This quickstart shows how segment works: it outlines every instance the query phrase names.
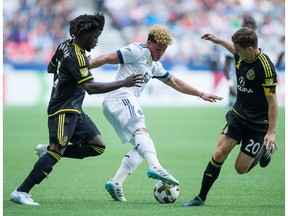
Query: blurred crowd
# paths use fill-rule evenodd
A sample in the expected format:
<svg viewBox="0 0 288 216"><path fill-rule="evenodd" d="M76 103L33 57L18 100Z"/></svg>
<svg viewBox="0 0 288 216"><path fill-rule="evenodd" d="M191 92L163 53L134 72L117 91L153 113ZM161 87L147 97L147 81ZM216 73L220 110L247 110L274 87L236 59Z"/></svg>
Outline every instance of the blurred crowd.
<svg viewBox="0 0 288 216"><path fill-rule="evenodd" d="M113 30L113 39L119 41L117 47L111 46L111 50L117 49L131 42L146 41L149 27L154 24L164 24L170 29L174 38L174 43L167 50L162 60L167 68L176 67L185 67L191 69L210 69L214 71L222 70L223 57L224 50L220 47L208 42L201 41L201 35L209 32L229 40L234 32L241 27L243 16L248 15L253 16L257 23L257 33L263 42L259 45L271 58L273 62L277 63L278 55L284 50L285 22L285 0L163 0L159 1L149 0L90 0L89 14L93 10L103 11L107 16L107 24L104 31ZM81 7L81 2L76 0L72 1L66 0L59 1L55 0L4 0L4 62L22 62L26 63L47 62L50 58L56 47L62 40L69 38L68 31L68 21L75 17L75 9ZM111 51L106 47L101 50L101 41L105 38L100 38L98 49L104 52Z"/></svg>
<svg viewBox="0 0 288 216"><path fill-rule="evenodd" d="M4 62L19 63L37 63L48 62L55 49L63 40L69 36L67 33L68 29L67 21L73 18L73 5L65 0L61 1L55 0L5 0L3 6L3 12L4 16L3 21L4 58Z"/></svg>

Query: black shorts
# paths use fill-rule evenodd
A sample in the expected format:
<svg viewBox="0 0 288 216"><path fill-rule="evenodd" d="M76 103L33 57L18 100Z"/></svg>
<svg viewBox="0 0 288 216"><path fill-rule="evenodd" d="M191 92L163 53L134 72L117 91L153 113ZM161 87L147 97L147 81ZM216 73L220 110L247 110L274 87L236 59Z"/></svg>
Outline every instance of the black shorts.
<svg viewBox="0 0 288 216"><path fill-rule="evenodd" d="M50 144L55 143L65 146L70 142L75 144L86 143L97 135L101 135L98 129L94 123L86 114L82 112L81 114L75 113L62 113L56 116L53 116L48 119L49 136Z"/></svg>
<svg viewBox="0 0 288 216"><path fill-rule="evenodd" d="M256 157L262 148L264 143L264 137L266 134L268 130L268 124L260 124L249 122L240 117L234 112L231 110L227 112L226 117L226 123L222 130L221 129L221 134L224 134L238 141L238 144L241 144L241 151L250 156L254 158Z"/></svg>

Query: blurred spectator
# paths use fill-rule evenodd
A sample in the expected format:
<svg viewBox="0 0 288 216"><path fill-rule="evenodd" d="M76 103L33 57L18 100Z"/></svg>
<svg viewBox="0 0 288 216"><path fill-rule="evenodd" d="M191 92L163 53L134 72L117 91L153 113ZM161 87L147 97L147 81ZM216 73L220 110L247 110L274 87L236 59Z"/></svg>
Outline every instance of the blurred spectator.
<svg viewBox="0 0 288 216"><path fill-rule="evenodd" d="M5 30L3 35L4 45L4 61L23 63L36 63L38 62L46 64L55 50L57 45L65 38L67 37L68 27L68 22L73 16L73 5L68 1L64 0L60 1L54 0L5 0L3 5L4 11L3 10L4 18L4 28Z"/></svg>
<svg viewBox="0 0 288 216"><path fill-rule="evenodd" d="M249 1L233 0L164 0L160 1L148 0L91 0L84 3L79 0L5 0L3 5L4 11L4 62L34 62L47 62L59 42L68 37L66 34L69 20L73 17L73 13L80 7L85 11L97 10L104 11L107 17L107 22L103 34L107 31L108 40L112 40L109 33L113 30L113 41L117 41L117 46L110 41L100 41L98 45L100 51L102 46L106 46L101 51L109 52L119 47L134 41L141 41L148 36L142 34L147 32L150 26L156 23L168 25L174 38L174 43L166 52L166 56L161 60L168 68L179 66L191 69L214 69L223 68L224 60L220 60L216 66L214 61L224 53L223 49L216 50L211 44L202 42L200 38L203 33L210 32L224 38L231 34L242 25L242 16L251 12L259 25L259 37L268 42L261 47L270 56L272 61L277 62L277 54L282 50L283 44L280 39L285 33L285 0L275 0L271 2L267 0L253 0Z"/></svg>

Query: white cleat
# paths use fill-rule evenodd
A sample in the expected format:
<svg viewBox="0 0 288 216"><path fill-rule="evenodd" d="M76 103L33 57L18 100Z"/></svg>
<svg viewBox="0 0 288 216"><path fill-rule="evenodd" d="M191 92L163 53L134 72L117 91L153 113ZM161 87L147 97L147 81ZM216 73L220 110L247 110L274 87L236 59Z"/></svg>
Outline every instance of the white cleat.
<svg viewBox="0 0 288 216"><path fill-rule="evenodd" d="M123 186L118 183L112 180L108 181L105 185L105 187L110 194L112 198L116 201L120 201L124 202L127 201L125 198L122 187Z"/></svg>
<svg viewBox="0 0 288 216"><path fill-rule="evenodd" d="M48 145L46 144L38 144L35 149L36 151L36 153L38 156L40 158L47 153L48 150L47 149Z"/></svg>
<svg viewBox="0 0 288 216"><path fill-rule="evenodd" d="M34 201L31 197L31 195L30 195L25 192L16 191L18 190L16 188L10 195L10 201L11 201L18 204L29 205L39 205L38 203Z"/></svg>
<svg viewBox="0 0 288 216"><path fill-rule="evenodd" d="M179 184L179 182L170 174L164 169L162 168L152 167L154 168L149 169L147 173L147 174L149 178L158 179L164 182L169 184L178 186Z"/></svg>

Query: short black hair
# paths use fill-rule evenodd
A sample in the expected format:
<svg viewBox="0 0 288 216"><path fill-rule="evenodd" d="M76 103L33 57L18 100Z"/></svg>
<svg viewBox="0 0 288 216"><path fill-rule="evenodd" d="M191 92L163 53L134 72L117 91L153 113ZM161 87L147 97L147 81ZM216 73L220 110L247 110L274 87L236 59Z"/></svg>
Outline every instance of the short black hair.
<svg viewBox="0 0 288 216"><path fill-rule="evenodd" d="M86 15L81 15L77 17L69 22L70 26L69 32L70 32L71 37L73 37L73 38L82 34L90 31L97 30L103 31L104 26L105 22L105 18L103 14L98 12L94 15L90 15L84 14Z"/></svg>
<svg viewBox="0 0 288 216"><path fill-rule="evenodd" d="M251 46L251 47L256 48L258 47L258 38L256 33L253 29L245 27L242 27L232 35L232 42L235 43L239 44L239 46L243 48L247 48Z"/></svg>

